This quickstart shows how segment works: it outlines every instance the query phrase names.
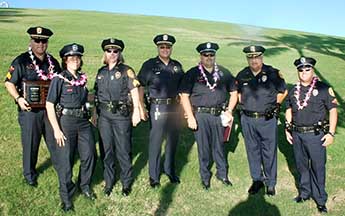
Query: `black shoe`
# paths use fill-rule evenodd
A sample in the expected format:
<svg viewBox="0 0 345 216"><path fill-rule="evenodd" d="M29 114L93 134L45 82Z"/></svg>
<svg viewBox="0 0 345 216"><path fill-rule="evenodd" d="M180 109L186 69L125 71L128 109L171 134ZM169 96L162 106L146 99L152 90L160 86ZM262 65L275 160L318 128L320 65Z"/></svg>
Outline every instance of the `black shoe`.
<svg viewBox="0 0 345 216"><path fill-rule="evenodd" d="M172 175L166 174L170 181L170 183L176 184L174 183L179 184L180 184L181 181L180 180L178 176L174 175Z"/></svg>
<svg viewBox="0 0 345 216"><path fill-rule="evenodd" d="M294 201L297 203L301 203L306 201L310 199L310 197L302 198L304 197L298 196L294 198Z"/></svg>
<svg viewBox="0 0 345 216"><path fill-rule="evenodd" d="M267 186L266 194L269 196L275 196L276 193L275 188L274 186Z"/></svg>
<svg viewBox="0 0 345 216"><path fill-rule="evenodd" d="M326 206L324 205L317 205L317 208L320 213L327 213L328 211Z"/></svg>
<svg viewBox="0 0 345 216"><path fill-rule="evenodd" d="M32 187L35 187L35 189L38 185L37 180L29 180L25 179L25 183L28 185Z"/></svg>
<svg viewBox="0 0 345 216"><path fill-rule="evenodd" d="M248 193L253 195L254 194L258 193L260 189L264 187L264 185L262 181L253 181L252 185L251 186L248 191Z"/></svg>
<svg viewBox="0 0 345 216"><path fill-rule="evenodd" d="M232 182L227 178L218 178L218 177L216 178L224 184L224 185L228 186L232 186Z"/></svg>
<svg viewBox="0 0 345 216"><path fill-rule="evenodd" d="M82 193L87 199L91 200L95 200L96 198L95 194L91 191L89 190L85 190L87 191L83 191Z"/></svg>
<svg viewBox="0 0 345 216"><path fill-rule="evenodd" d="M72 204L68 204L62 203L61 208L64 212L67 212L74 211L74 208Z"/></svg>
<svg viewBox="0 0 345 216"><path fill-rule="evenodd" d="M122 189L122 195L124 196L128 196L131 192L131 187L125 187L123 188Z"/></svg>
<svg viewBox="0 0 345 216"><path fill-rule="evenodd" d="M210 188L210 182L208 181L206 182L202 181L202 186L204 190L209 190Z"/></svg>
<svg viewBox="0 0 345 216"><path fill-rule="evenodd" d="M112 192L112 189L114 188L110 187L105 187L103 191L105 196L110 196Z"/></svg>
<svg viewBox="0 0 345 216"><path fill-rule="evenodd" d="M149 181L151 188L156 188L160 187L160 182L158 181L153 180L155 179L149 178Z"/></svg>

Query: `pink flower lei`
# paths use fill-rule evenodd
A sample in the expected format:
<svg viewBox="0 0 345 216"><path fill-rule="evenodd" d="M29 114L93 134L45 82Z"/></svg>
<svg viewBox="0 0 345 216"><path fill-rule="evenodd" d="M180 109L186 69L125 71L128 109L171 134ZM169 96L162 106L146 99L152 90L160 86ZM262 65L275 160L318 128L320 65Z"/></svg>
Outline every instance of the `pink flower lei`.
<svg viewBox="0 0 345 216"><path fill-rule="evenodd" d="M198 65L198 69L199 69L201 74L206 82L206 86L211 90L214 90L216 88L217 84L217 82L219 79L220 78L218 73L219 69L217 64L215 62L214 66L214 70L213 77L214 83L212 86L209 82L207 77L205 73L202 65L200 61L199 63Z"/></svg>
<svg viewBox="0 0 345 216"><path fill-rule="evenodd" d="M54 67L55 67L52 61L50 54L46 53L48 62L49 64L48 73L46 74L44 74L44 71L42 69L41 70L37 64L32 51L31 47L29 45L28 52L29 54L33 64L36 72L40 80L51 80L54 76L55 78Z"/></svg>
<svg viewBox="0 0 345 216"><path fill-rule="evenodd" d="M307 106L313 90L318 79L317 77L313 77L311 85L306 94L302 104L301 103L300 97L301 87L301 82L299 81L296 85L296 89L294 93L294 97L296 98L296 103L298 107L298 110L301 110Z"/></svg>
<svg viewBox="0 0 345 216"><path fill-rule="evenodd" d="M80 78L78 80L72 79L74 80L69 80L61 75L62 74L56 74L54 77L56 76L73 86L84 86L87 82L87 78L86 74L81 72L80 74Z"/></svg>

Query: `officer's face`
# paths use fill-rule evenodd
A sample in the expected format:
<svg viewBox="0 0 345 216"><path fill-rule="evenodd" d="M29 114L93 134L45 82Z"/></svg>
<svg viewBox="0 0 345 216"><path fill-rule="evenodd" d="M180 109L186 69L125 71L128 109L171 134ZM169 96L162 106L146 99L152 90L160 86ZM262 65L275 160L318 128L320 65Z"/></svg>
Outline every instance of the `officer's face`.
<svg viewBox="0 0 345 216"><path fill-rule="evenodd" d="M161 58L169 58L172 52L172 46L169 44L161 44L157 46L158 49L158 53Z"/></svg>
<svg viewBox="0 0 345 216"><path fill-rule="evenodd" d="M261 69L263 65L263 56L261 55L262 56L251 57L247 57L247 61L249 66L252 70L256 72L261 70Z"/></svg>
<svg viewBox="0 0 345 216"><path fill-rule="evenodd" d="M81 62L81 57L79 56L67 56L66 62L67 68L70 71L76 71L80 68Z"/></svg>
<svg viewBox="0 0 345 216"><path fill-rule="evenodd" d="M309 84L309 82L310 84L314 75L314 68L312 67L303 67L296 70L298 71L298 75L301 82Z"/></svg>
<svg viewBox="0 0 345 216"><path fill-rule="evenodd" d="M214 66L216 57L215 58L215 53L211 52L206 52L201 54L200 55L201 62L205 67L210 68L212 68Z"/></svg>
<svg viewBox="0 0 345 216"><path fill-rule="evenodd" d="M48 39L31 39L30 44L32 51L37 55L42 55L46 52L48 45Z"/></svg>
<svg viewBox="0 0 345 216"><path fill-rule="evenodd" d="M118 49L106 49L105 51L107 59L108 64L109 63L113 63L117 62L120 55L120 50Z"/></svg>

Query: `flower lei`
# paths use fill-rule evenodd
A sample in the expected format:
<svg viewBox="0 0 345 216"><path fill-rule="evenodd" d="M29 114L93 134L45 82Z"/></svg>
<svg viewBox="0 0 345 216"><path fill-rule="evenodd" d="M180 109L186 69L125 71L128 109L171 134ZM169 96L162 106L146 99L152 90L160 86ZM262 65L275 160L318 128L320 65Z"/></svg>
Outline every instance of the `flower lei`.
<svg viewBox="0 0 345 216"><path fill-rule="evenodd" d="M294 97L296 98L296 103L298 107L298 110L302 110L304 108L308 105L308 102L311 96L311 94L313 90L318 79L317 77L313 77L311 85L306 94L302 104L301 103L300 96L301 86L301 82L299 81L295 87L296 89L294 93Z"/></svg>
<svg viewBox="0 0 345 216"><path fill-rule="evenodd" d="M87 82L87 78L86 74L81 72L80 74L80 78L77 80L69 80L60 74L53 75L55 76L53 77L58 77L73 86L84 86Z"/></svg>
<svg viewBox="0 0 345 216"><path fill-rule="evenodd" d="M216 88L217 84L217 82L219 79L220 78L218 73L219 69L217 64L215 62L214 66L214 70L213 77L214 83L212 86L209 82L207 77L205 73L202 65L200 61L199 63L198 65L198 69L199 69L201 74L206 82L206 86L211 90L214 90Z"/></svg>
<svg viewBox="0 0 345 216"><path fill-rule="evenodd" d="M39 67L37 64L32 51L31 47L29 45L28 52L29 54L33 64L36 72L40 80L51 80L54 76L55 78L54 67L55 67L51 59L51 58L50 54L46 53L47 57L47 58L49 65L48 71L50 71L46 74L43 73L45 72L41 69Z"/></svg>

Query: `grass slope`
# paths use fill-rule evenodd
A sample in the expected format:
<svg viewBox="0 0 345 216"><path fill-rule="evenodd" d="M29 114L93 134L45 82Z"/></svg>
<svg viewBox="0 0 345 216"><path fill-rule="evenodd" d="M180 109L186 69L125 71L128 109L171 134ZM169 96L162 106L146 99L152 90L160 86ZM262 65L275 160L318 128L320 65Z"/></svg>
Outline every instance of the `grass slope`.
<svg viewBox="0 0 345 216"><path fill-rule="evenodd" d="M343 157L345 150L342 142L345 138L344 108L345 92L343 73L345 69L345 38L291 31L261 28L208 21L94 12L20 9L0 9L0 69L3 80L11 62L20 52L25 52L29 39L25 32L29 26L40 25L47 26L55 32L50 41L49 50L57 58L59 49L66 43L77 42L85 45L84 69L89 75L89 88L92 88L96 71L101 65L102 52L100 45L103 38L116 37L124 40L126 47L124 53L127 63L137 71L145 60L155 55L156 49L151 39L158 33L171 33L178 39L172 56L182 62L185 70L195 65L199 57L195 50L197 44L207 41L216 41L221 47L217 55L217 62L230 69L234 75L247 64L241 49L245 46L252 43L262 44L268 48L265 57L265 62L281 69L288 83L292 84L298 79L292 62L301 55L314 56L317 60L317 74L325 81L333 85L340 103L340 117L334 145L328 148L327 183L329 215L345 215L345 201L344 172L345 168ZM235 183L233 187L227 188L213 178L211 182L211 189L208 193L201 189L198 170L198 163L196 147L192 133L186 127L182 132L177 155L177 169L182 181L179 186L171 185L164 175L161 180L162 188L155 190L149 189L147 164L148 154L148 123L143 123L134 130L133 159L135 181L132 194L125 199L120 193L121 187L118 181L111 197L107 198L102 195L103 181L100 161L98 161L92 187L99 197L94 203L89 202L79 195L75 196L76 215L318 215L313 201L295 205L291 200L297 193L295 185L296 173L292 150L285 140L282 124L279 126L278 173L277 196L269 198L262 193L252 197L247 197L247 189L251 183L242 135L238 124L233 132L230 143L225 144L229 163L229 177ZM31 189L23 184L20 136L16 108L3 86L0 85L0 215L62 215L58 205L59 201L57 176L51 164L46 146L42 143L39 155L38 169L41 174L38 180L40 186L36 189ZM77 176L79 161L74 172L74 179Z"/></svg>

